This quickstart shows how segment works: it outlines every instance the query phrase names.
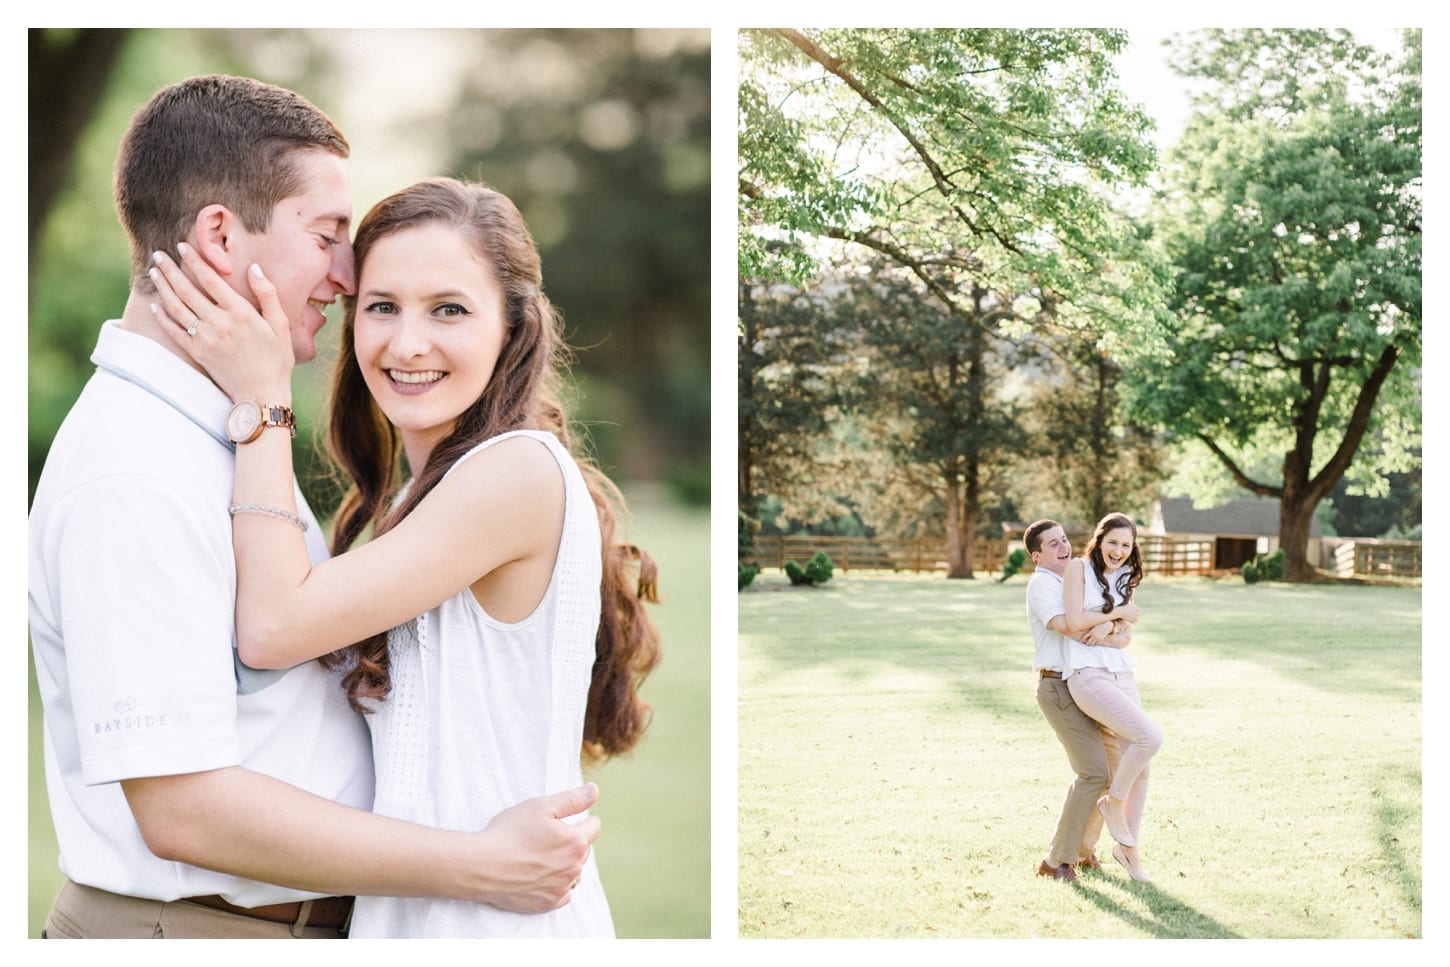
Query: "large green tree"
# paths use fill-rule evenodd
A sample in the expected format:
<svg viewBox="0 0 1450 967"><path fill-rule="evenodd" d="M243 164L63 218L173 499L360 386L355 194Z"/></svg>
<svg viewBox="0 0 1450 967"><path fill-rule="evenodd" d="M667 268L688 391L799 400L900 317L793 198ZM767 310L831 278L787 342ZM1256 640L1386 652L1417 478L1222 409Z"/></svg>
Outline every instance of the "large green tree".
<svg viewBox="0 0 1450 967"><path fill-rule="evenodd" d="M808 246L776 246L778 239L836 238L881 253L907 269L949 307L969 301L973 286L1035 294L1044 300L1113 318L1119 331L1151 329L1151 289L1144 264L1123 258L1135 241L1101 189L1142 183L1155 162L1146 115L1125 100L1112 61L1127 43L1124 31L1040 30L847 29L747 31L742 35L739 121L740 269L744 278L803 277L812 267Z"/></svg>
<svg viewBox="0 0 1450 967"><path fill-rule="evenodd" d="M1181 438L1195 439L1213 453L1240 487L1280 501L1280 536L1291 580L1308 580L1315 573L1306 553L1313 510L1361 456L1361 471L1405 470L1418 442L1421 341L1421 97L1419 33L1406 32L1403 57L1396 63L1344 32L1238 30L1205 32L1180 46L1181 72L1211 82L1174 155L1158 207L1158 231L1167 256L1176 267L1170 366L1145 367L1137 373L1138 402ZM1266 447L1282 453L1277 479L1253 475L1251 468Z"/></svg>
<svg viewBox="0 0 1450 967"><path fill-rule="evenodd" d="M780 505L780 516L808 521L832 519L847 510L841 495L850 489L850 456L833 442L833 427L841 426L842 368L839 362L850 352L834 321L835 303L820 285L806 287L742 282L738 288L737 392L737 459L739 510L752 519L762 517L761 501L768 496Z"/></svg>
<svg viewBox="0 0 1450 967"><path fill-rule="evenodd" d="M972 578L974 569L973 548L978 519L987 504L999 499L1008 469L1019 462L1026 444L1019 407L1002 395L1003 378L1020 364L1024 355L1018 340L1006 335L1002 323L1018 318L1012 298L976 285L951 311L929 295L916 280L893 267L879 268L856 285L853 308L860 334L860 361L852 385L855 410L869 415L875 445L889 456L898 494L904 483L918 483L917 516L938 517L946 536L947 577Z"/></svg>
<svg viewBox="0 0 1450 967"><path fill-rule="evenodd" d="M993 329L1019 337L1038 320L1088 334L1106 348L1152 352L1157 346L1157 279L1125 221L1113 213L1107 189L1142 183L1154 161L1146 117L1127 102L1118 86L1112 58L1127 44L1124 32L1100 30L871 30L749 31L742 36L739 123L740 271L743 278L805 278L813 269L819 240L832 239L883 256L908 273L950 319L964 320L962 351ZM991 395L979 384L944 421L939 434L960 444L940 475L952 485L939 493L958 541L975 530L980 445L992 435ZM970 539L950 573L970 576ZM988 307L983 296L1011 301Z"/></svg>

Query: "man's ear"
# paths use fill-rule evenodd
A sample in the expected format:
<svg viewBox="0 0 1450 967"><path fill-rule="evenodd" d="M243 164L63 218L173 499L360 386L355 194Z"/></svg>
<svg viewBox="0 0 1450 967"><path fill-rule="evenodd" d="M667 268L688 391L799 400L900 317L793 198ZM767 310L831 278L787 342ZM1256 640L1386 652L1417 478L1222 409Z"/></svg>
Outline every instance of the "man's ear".
<svg viewBox="0 0 1450 967"><path fill-rule="evenodd" d="M233 274L235 267L237 237L241 227L240 220L226 206L219 204L210 204L198 212L193 224L194 246L203 259L221 276L227 277Z"/></svg>

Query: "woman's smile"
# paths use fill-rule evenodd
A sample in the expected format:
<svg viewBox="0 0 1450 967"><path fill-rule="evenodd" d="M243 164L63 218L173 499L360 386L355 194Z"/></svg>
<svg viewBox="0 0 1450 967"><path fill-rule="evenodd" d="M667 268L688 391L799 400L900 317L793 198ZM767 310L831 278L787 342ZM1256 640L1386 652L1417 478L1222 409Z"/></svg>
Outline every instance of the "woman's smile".
<svg viewBox="0 0 1450 967"><path fill-rule="evenodd" d="M437 370L411 371L392 369L385 369L392 387L395 392L405 395L415 395L426 393L447 376L445 372Z"/></svg>

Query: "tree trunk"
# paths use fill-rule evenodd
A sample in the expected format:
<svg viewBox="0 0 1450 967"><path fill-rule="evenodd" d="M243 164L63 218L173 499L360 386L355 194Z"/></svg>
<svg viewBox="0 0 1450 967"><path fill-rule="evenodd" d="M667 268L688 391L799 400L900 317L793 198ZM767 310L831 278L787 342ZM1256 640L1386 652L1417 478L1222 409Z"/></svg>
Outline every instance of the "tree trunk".
<svg viewBox="0 0 1450 967"><path fill-rule="evenodd" d="M744 331L738 353L737 446L737 505L740 512L753 519L755 515L753 428L742 413L740 408L748 401L753 401L755 394L752 346L756 338L757 322L754 299L754 287L746 283L739 283L737 298L740 318Z"/></svg>
<svg viewBox="0 0 1450 967"><path fill-rule="evenodd" d="M1296 500L1286 491L1280 502L1280 547L1285 551L1286 563L1285 580L1292 582L1310 582L1315 577L1315 565L1307 559L1307 550L1311 524L1317 501L1300 498Z"/></svg>
<svg viewBox="0 0 1450 967"><path fill-rule="evenodd" d="M1286 581L1305 582L1315 579L1315 567L1307 558L1307 547L1313 514L1318 504L1347 470L1367 431L1374 405L1383 384L1397 361L1400 351L1393 343L1383 348L1371 372L1360 388L1356 403L1336 451L1319 472L1311 476L1314 441L1319 429L1318 423L1333 371L1328 363L1316 367L1304 366L1301 372L1301 383L1306 391L1304 401L1295 408L1296 445L1285 456L1280 504L1280 544L1286 555Z"/></svg>
<svg viewBox="0 0 1450 967"><path fill-rule="evenodd" d="M109 77L128 39L128 30L106 29L63 30L32 28L28 35L29 109L29 248L33 265L40 232L55 201L71 175L75 154L82 134L102 102Z"/></svg>
<svg viewBox="0 0 1450 967"><path fill-rule="evenodd" d="M965 484L955 467L947 472L945 481L948 579L973 579L973 537L975 526L975 509L969 506L964 494Z"/></svg>
<svg viewBox="0 0 1450 967"><path fill-rule="evenodd" d="M972 293L974 316L967 321L965 345L967 393L963 439L966 451L955 460L948 474L947 486L951 497L948 508L949 579L973 579L973 556L976 521L980 508L980 468L977 452L979 444L976 434L983 421L986 374L984 366L985 339L982 325L977 321L984 317L983 301L989 293L986 289L974 284Z"/></svg>

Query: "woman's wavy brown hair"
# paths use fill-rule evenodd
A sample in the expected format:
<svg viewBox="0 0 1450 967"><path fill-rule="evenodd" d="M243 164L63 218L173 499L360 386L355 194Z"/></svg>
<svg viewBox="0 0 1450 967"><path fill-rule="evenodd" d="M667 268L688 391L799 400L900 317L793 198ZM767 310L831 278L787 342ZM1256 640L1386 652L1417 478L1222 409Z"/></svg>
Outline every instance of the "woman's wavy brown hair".
<svg viewBox="0 0 1450 967"><path fill-rule="evenodd" d="M457 460L481 442L514 429L536 429L554 432L579 464L598 513L603 548L602 605L584 729L583 754L595 763L634 747L648 723L651 709L638 696L638 687L660 659L659 635L642 602L657 601L655 563L635 546L615 543L615 530L625 505L618 490L587 456L576 452L557 390L567 358L559 316L543 292L539 252L518 210L506 196L484 185L440 178L420 182L379 202L365 216L356 234L355 253L359 277L372 246L380 239L422 225L441 224L457 230L484 263L491 266L503 293L508 334L493 373L480 398L459 417L453 432L436 446L423 468L412 468L413 480L401 500L401 440L368 391L353 346L357 296L345 297L340 351L334 376L328 449L352 481L334 524L333 554L345 552L371 527L374 536L386 532L413 510ZM362 713L387 696L391 686L386 632L325 657L327 665L346 668L342 681L352 706Z"/></svg>
<svg viewBox="0 0 1450 967"><path fill-rule="evenodd" d="M1091 563L1093 573L1101 588L1104 597L1103 614L1113 611L1115 604L1111 589L1105 576L1106 564L1100 546L1106 534L1113 530L1124 528L1131 530L1134 543L1126 564L1130 570L1123 604L1132 599L1133 592L1140 583L1144 575L1136 526L1131 517L1122 513L1114 512L1108 514L1098 523L1085 551L1085 555Z"/></svg>

